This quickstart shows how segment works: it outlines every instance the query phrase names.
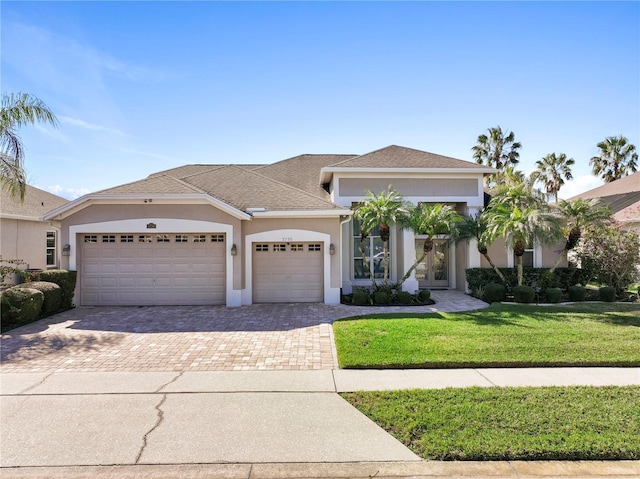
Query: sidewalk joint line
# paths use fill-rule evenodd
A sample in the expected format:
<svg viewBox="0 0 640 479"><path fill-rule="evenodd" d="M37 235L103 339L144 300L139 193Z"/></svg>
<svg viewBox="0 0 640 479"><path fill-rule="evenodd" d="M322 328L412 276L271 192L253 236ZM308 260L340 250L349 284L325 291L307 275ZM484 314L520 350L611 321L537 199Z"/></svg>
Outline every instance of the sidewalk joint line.
<svg viewBox="0 0 640 479"><path fill-rule="evenodd" d="M478 369L477 368L473 368L473 370L489 383L490 385L495 386L499 386L493 382Z"/></svg>
<svg viewBox="0 0 640 479"><path fill-rule="evenodd" d="M516 468L512 463L512 461L506 461L506 463L511 470L512 470L514 474L516 479L521 479L521 477Z"/></svg>
<svg viewBox="0 0 640 479"><path fill-rule="evenodd" d="M164 412L161 408L167 398L166 392L162 397L161 401L155 407L157 414L157 421L153 426L148 432L144 434L143 439L143 443L139 452L135 460L134 464L138 464L145 449L148 443L148 438L151 433L159 427L162 422L164 418Z"/></svg>

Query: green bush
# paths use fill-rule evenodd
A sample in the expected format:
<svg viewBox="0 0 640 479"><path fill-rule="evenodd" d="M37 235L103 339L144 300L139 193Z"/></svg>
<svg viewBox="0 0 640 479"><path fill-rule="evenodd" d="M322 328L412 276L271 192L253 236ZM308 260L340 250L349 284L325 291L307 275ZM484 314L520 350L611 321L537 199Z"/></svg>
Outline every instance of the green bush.
<svg viewBox="0 0 640 479"><path fill-rule="evenodd" d="M370 303L370 297L368 292L364 291L354 291L352 297L352 304L361 306L364 305L369 305Z"/></svg>
<svg viewBox="0 0 640 479"><path fill-rule="evenodd" d="M546 288L545 293L545 298L546 302L551 303L560 303L562 300L562 290L559 288L553 287L549 287L551 288Z"/></svg>
<svg viewBox="0 0 640 479"><path fill-rule="evenodd" d="M412 303L412 296L409 292L405 291L401 291L397 293L396 298L398 303L400 304L407 305Z"/></svg>
<svg viewBox="0 0 640 479"><path fill-rule="evenodd" d="M429 303L431 300L431 291L427 290L420 290L417 294L417 298L420 303Z"/></svg>
<svg viewBox="0 0 640 479"><path fill-rule="evenodd" d="M532 287L524 285L516 286L512 289L514 297L515 303L530 303L534 302L535 296L535 291Z"/></svg>
<svg viewBox="0 0 640 479"><path fill-rule="evenodd" d="M39 281L28 283L24 286L41 291L44 295L44 299L41 312L41 315L48 315L60 311L61 307L62 290L59 285L51 282Z"/></svg>
<svg viewBox="0 0 640 479"><path fill-rule="evenodd" d="M607 302L614 302L616 298L616 288L614 287L603 287L599 289L599 297L602 301Z"/></svg>
<svg viewBox="0 0 640 479"><path fill-rule="evenodd" d="M376 291L374 294L374 303L378 305L382 305L389 304L390 298L390 294L389 294L385 291Z"/></svg>
<svg viewBox="0 0 640 479"><path fill-rule="evenodd" d="M524 284L530 285L534 284L542 288L551 287L559 287L565 291L571 286L578 284L586 284L587 280L585 271L577 268L557 268L552 275L549 268L524 268L523 272ZM474 291L490 283L503 284L503 282L492 268L470 268L466 270L466 277L470 290ZM517 273L516 268L499 268L505 279L504 286L517 285Z"/></svg>
<svg viewBox="0 0 640 479"><path fill-rule="evenodd" d="M484 292L484 300L489 303L498 302L504 301L506 294L506 289L504 285L495 283L490 283L485 287Z"/></svg>
<svg viewBox="0 0 640 479"><path fill-rule="evenodd" d="M587 289L582 286L575 285L568 288L568 292L569 300L573 302L578 302L585 301L587 294Z"/></svg>
<svg viewBox="0 0 640 479"><path fill-rule="evenodd" d="M59 270L49 270L40 272L39 276L39 280L54 283L59 285L62 291L61 304L60 308L63 310L67 310L73 308L73 298L76 285L77 273L76 271Z"/></svg>
<svg viewBox="0 0 640 479"><path fill-rule="evenodd" d="M40 314L44 299L44 295L41 291L34 289L22 287L13 287L6 290L2 293L0 302L3 322L21 324L29 323L37 319Z"/></svg>

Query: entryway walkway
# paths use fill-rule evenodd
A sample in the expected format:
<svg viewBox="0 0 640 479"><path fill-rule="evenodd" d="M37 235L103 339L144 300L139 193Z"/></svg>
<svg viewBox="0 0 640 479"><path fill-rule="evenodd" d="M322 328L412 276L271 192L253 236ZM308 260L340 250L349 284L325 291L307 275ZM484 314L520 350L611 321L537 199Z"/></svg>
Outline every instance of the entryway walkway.
<svg viewBox="0 0 640 479"><path fill-rule="evenodd" d="M433 291L436 304L430 306L410 307L395 306L382 308L316 304L267 304L228 308L220 306L129 307L80 307L10 331L2 335L0 370L4 372L100 371L250 371L273 370L325 370L337 368L331 324L335 319L364 314L403 312L414 313L463 311L484 308L487 304L457 291Z"/></svg>

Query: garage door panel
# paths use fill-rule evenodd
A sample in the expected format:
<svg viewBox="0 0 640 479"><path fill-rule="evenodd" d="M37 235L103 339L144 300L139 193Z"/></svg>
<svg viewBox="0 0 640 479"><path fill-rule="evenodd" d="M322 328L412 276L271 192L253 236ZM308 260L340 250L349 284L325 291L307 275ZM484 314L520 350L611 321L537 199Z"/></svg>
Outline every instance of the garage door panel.
<svg viewBox="0 0 640 479"><path fill-rule="evenodd" d="M80 289L82 305L135 305L224 304L226 299L225 243L207 242L199 243L176 241L177 235L167 235L170 242L158 242L156 238L167 239L164 235L150 235L151 242L145 241L148 235L128 235L128 241L133 237L134 242L120 241L122 235L116 234L116 243L101 243L102 235L98 235L97 242L83 243L81 238L81 268ZM139 237L143 237L144 241L139 241Z"/></svg>

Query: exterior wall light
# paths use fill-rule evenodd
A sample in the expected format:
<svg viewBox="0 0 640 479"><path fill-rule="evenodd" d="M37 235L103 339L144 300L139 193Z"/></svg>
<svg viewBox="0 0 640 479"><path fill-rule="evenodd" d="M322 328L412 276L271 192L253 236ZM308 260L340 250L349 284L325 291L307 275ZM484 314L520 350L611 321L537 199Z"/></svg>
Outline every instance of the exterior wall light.
<svg viewBox="0 0 640 479"><path fill-rule="evenodd" d="M330 255L334 255L335 253L335 247L333 243L332 242L329 246L329 253Z"/></svg>
<svg viewBox="0 0 640 479"><path fill-rule="evenodd" d="M237 254L237 248L236 244L233 244L230 251L231 256L236 256Z"/></svg>
<svg viewBox="0 0 640 479"><path fill-rule="evenodd" d="M65 256L70 256L71 247L70 244L65 244L62 249L62 255Z"/></svg>

